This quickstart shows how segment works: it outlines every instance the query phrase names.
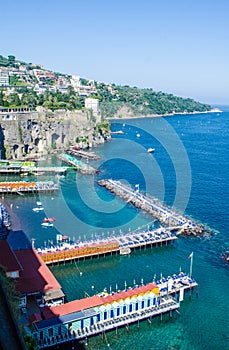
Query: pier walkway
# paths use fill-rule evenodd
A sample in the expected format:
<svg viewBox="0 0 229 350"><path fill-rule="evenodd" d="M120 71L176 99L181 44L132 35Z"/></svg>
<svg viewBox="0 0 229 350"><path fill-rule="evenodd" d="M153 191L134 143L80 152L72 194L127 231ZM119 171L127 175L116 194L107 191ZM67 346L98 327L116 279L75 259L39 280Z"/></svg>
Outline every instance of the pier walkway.
<svg viewBox="0 0 229 350"><path fill-rule="evenodd" d="M0 193L3 194L15 194L30 193L49 192L53 192L57 190L59 190L59 186L53 182L52 181L36 182L17 181L13 182L7 182L9 181L5 182L0 182Z"/></svg>
<svg viewBox="0 0 229 350"><path fill-rule="evenodd" d="M130 324L137 323L139 328L139 323L141 320L148 319L149 323L151 323L151 317L161 316L166 313L170 313L170 317L172 317L172 311L179 309L180 305L169 296L162 298L161 299L160 305L153 306L142 310L137 311L111 319L104 321L100 321L95 324L76 331L69 332L64 335L47 338L46 337L43 341L39 341L38 345L40 349L67 342L73 340L78 340L85 339L88 343L88 337L93 336L100 334L103 338L106 331L110 331L112 330L118 332L118 328L125 326L127 331Z"/></svg>
<svg viewBox="0 0 229 350"><path fill-rule="evenodd" d="M107 180L102 180L98 181L99 185L104 187L114 194L127 201L131 203L136 207L147 212L163 224L170 226L180 230L179 234L180 233L186 234L199 235L203 233L205 229L203 225L195 222L189 218L183 216L171 208L162 203L157 199L144 194L138 190L133 189L119 181L109 179Z"/></svg>
<svg viewBox="0 0 229 350"><path fill-rule="evenodd" d="M75 157L69 154L65 153L58 155L58 158L67 164L74 167L74 169L78 171L83 174L90 175L95 174L99 171L98 170L86 163L84 163L80 160L76 159Z"/></svg>
<svg viewBox="0 0 229 350"><path fill-rule="evenodd" d="M68 147L70 148L66 151L67 153L72 155L76 157L87 159L93 160L97 160L101 158L93 152L87 152L80 149L76 149L73 147Z"/></svg>
<svg viewBox="0 0 229 350"><path fill-rule="evenodd" d="M65 175L67 172L67 167L55 167L51 166L51 167L46 166L42 167L38 166L27 166L21 165L20 165L19 161L18 164L8 165L0 165L0 174L4 174L13 175L17 174L22 176L22 175L26 174L37 175L50 174L54 174Z"/></svg>
<svg viewBox="0 0 229 350"><path fill-rule="evenodd" d="M74 242L57 244L58 245L42 248L38 248L37 251L46 264L50 264L89 258L98 257L101 255L111 254L115 253L117 255L118 253L123 254L123 249L129 249L128 253L133 249L144 249L148 246L157 246L168 245L178 238L167 229L159 228L160 229L138 232L130 232L127 234L123 234L116 237L111 237L100 240L101 239L72 243Z"/></svg>

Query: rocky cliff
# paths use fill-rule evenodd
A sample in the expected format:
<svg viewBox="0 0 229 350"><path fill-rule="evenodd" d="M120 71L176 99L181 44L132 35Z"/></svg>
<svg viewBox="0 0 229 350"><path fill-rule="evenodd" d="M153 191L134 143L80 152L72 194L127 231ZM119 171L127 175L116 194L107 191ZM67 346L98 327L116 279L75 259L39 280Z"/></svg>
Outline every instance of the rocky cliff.
<svg viewBox="0 0 229 350"><path fill-rule="evenodd" d="M90 119L87 113L80 111L68 111L62 110L53 112L40 108L38 111L38 118L33 118L27 114L26 117L19 116L13 120L1 120L0 144L0 148L5 149L7 158L19 158L24 155L44 155L52 152L57 149L61 150L72 145L77 145L83 148L91 147L104 142L109 135L103 135L95 129L96 123Z"/></svg>

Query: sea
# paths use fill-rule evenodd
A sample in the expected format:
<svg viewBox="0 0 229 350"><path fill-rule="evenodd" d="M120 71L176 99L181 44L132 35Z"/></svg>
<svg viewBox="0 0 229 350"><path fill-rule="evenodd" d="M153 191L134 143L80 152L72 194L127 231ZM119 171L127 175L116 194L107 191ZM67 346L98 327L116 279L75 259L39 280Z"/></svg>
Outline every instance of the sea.
<svg viewBox="0 0 229 350"><path fill-rule="evenodd" d="M139 330L136 324L130 325L128 333L126 328L119 329L118 335L113 331L107 332L104 339L98 336L89 339L88 345L81 346L90 350L130 350L150 349L165 350L208 350L229 349L229 267L223 255L229 250L228 198L229 164L228 132L229 128L229 108L221 107L223 112L171 116L160 118L123 119L111 121L111 130L124 132L120 134L113 134L111 141L96 147L93 151L102 158L88 162L100 171L95 175L82 175L74 171L69 171L65 177L55 176L51 177L39 176L38 180L53 180L59 183L60 191L52 194L8 196L2 199L8 206L13 223L13 229L9 237L9 241L14 249L30 247L32 240L36 248L55 244L57 234L67 235L72 241L81 241L119 235L126 232L160 226L153 218L113 195L96 183L101 178L110 178L122 181L154 197L206 226L209 232L200 237L181 237L172 245L135 251L125 256L108 256L104 258L81 261L77 263L51 267L51 270L61 285L68 301L93 295L104 290L112 291L136 284L151 282L155 278L171 275L180 271L190 273L190 261L188 257L193 251L193 276L200 286L191 294L187 294L180 307L180 314L174 313L172 318L164 314L162 321L158 318L154 318L151 323L142 320ZM56 217L54 228L44 228L40 225L45 217ZM43 165L61 164L59 160L52 155L39 162ZM36 213L32 209L37 206L37 201L41 201L45 211ZM150 148L156 149L153 153L146 152ZM70 349L77 348L76 344L70 344ZM30 181L31 177L24 177L24 181ZM1 180L11 180L9 175Z"/></svg>

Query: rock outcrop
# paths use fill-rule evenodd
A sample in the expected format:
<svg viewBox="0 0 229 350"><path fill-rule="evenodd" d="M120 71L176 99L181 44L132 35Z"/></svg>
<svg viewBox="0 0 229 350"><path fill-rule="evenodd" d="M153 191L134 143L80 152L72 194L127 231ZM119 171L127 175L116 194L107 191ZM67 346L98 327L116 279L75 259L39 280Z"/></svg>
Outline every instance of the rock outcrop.
<svg viewBox="0 0 229 350"><path fill-rule="evenodd" d="M95 128L95 122L91 121L87 113L80 111L68 111L62 110L54 112L38 107L38 118L34 118L27 114L26 117L19 117L14 120L1 120L0 141L0 147L5 148L7 158L19 158L25 155L42 155L67 148L71 145L77 145L82 148L92 147L105 141L106 137L97 132Z"/></svg>

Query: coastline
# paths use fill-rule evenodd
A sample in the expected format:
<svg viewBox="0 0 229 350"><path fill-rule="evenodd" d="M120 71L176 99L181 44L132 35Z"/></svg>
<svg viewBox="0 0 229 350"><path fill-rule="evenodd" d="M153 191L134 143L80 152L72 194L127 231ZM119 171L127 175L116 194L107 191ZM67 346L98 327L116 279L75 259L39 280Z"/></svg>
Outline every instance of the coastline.
<svg viewBox="0 0 229 350"><path fill-rule="evenodd" d="M132 119L151 118L155 118L166 117L170 117L178 115L193 115L198 114L217 113L222 113L223 111L218 108L213 108L213 109L206 111L201 111L185 112L175 113L159 114L141 115L127 115L120 118L121 117L110 117L105 120L116 120L128 119Z"/></svg>

